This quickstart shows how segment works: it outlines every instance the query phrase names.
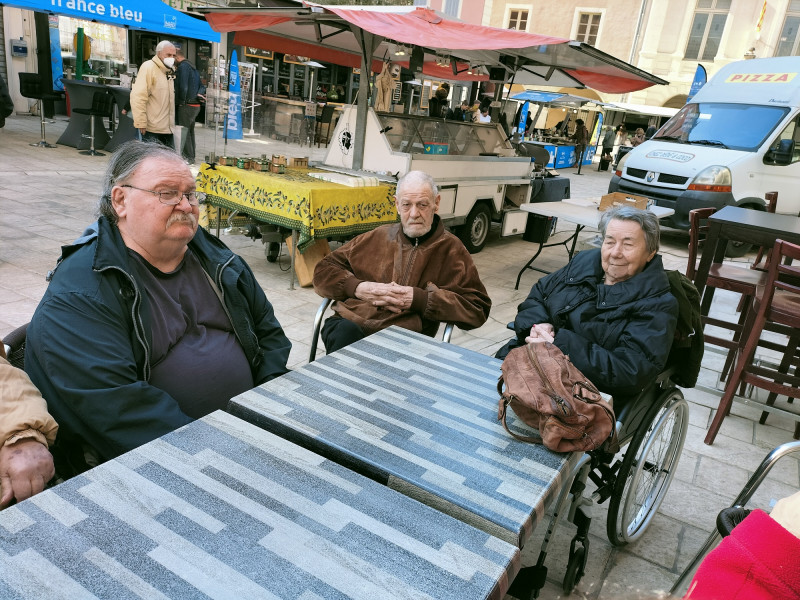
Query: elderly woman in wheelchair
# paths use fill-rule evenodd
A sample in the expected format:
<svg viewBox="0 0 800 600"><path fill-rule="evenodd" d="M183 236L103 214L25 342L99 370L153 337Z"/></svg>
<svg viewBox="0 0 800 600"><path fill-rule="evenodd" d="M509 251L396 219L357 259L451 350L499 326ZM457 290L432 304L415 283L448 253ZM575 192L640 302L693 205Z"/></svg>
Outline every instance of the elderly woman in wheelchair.
<svg viewBox="0 0 800 600"><path fill-rule="evenodd" d="M610 498L607 531L611 543L621 546L638 538L649 524L671 482L688 426L688 408L680 390L670 381L669 358L679 314L678 301L671 291L670 281L658 254L660 229L657 217L648 211L616 206L603 214L599 227L603 239L601 249L579 252L567 266L539 280L521 306L512 327L517 335L497 352L497 358L504 358L512 348L531 342L552 341L602 391L613 396L620 446L628 446L619 458L603 447L581 458L572 486L566 486L556 505L554 520L559 516L568 492L573 495L568 517L579 527L573 542L563 589L568 593L583 574L588 547L589 506ZM549 535L543 545L539 563L528 575L537 589L543 582L543 562ZM598 486L590 499L583 496L588 477Z"/></svg>

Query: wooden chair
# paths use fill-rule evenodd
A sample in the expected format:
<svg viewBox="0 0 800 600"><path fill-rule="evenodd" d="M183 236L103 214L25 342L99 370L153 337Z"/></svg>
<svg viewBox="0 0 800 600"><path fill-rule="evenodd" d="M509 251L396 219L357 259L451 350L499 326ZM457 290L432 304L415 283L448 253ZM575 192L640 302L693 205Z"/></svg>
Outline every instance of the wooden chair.
<svg viewBox="0 0 800 600"><path fill-rule="evenodd" d="M309 359L309 364L315 360L317 351L318 343L323 323L323 318L326 311L334 302L331 298L323 298L314 319ZM454 323L446 323L445 327L443 331L442 340L446 343L450 343L451 338L454 327Z"/></svg>
<svg viewBox="0 0 800 600"><path fill-rule="evenodd" d="M745 337L743 347L737 359L736 364L728 380L716 414L705 439L705 444L712 445L723 420L731 408L737 389L744 383L770 392L770 396L765 405L771 408L770 412L778 412L799 421L795 431L795 438L800 437L800 414L773 408L775 398L778 394L800 399L800 377L788 373L800 339L795 333L800 331L800 267L782 263L800 259L800 246L777 239L772 251L772 258L764 287L759 287L753 299L753 315L744 325ZM783 359L776 368L754 361L755 351L759 344L762 333L770 323L785 327L790 339L784 350Z"/></svg>
<svg viewBox="0 0 800 600"><path fill-rule="evenodd" d="M317 129L316 140L318 148L320 147L320 143L324 142L327 148L329 143L332 123L336 106L327 103L323 108L320 118L317 123ZM324 138L322 131L325 126L325 131Z"/></svg>
<svg viewBox="0 0 800 600"><path fill-rule="evenodd" d="M749 313L750 300L755 294L758 287L766 283L766 272L742 268L722 263L711 264L706 284L708 286L741 294L742 298L740 317L737 323L704 315L703 320L705 342L725 348L729 351L719 379L725 379L736 355L744 324ZM712 207L691 210L689 214L690 226L689 256L685 275L694 282L696 274L701 235L708 231L707 219L717 210ZM733 331L732 339L711 335L705 332L706 324Z"/></svg>

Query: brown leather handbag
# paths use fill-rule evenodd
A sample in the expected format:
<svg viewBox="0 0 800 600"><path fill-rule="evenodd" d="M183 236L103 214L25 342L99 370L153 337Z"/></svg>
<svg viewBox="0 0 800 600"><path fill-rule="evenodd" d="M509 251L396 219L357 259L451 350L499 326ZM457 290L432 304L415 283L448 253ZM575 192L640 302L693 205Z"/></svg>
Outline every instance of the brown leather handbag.
<svg viewBox="0 0 800 600"><path fill-rule="evenodd" d="M501 365L502 373L498 382L499 401L498 419L512 436L523 441L542 444L551 450L559 452L582 451L593 450L609 440L611 448L616 445L615 418L612 407L601 395L597 389L569 360L558 347L548 342L528 344L511 350ZM506 415L509 406L524 423L538 430L538 436L524 436L510 430L506 422Z"/></svg>

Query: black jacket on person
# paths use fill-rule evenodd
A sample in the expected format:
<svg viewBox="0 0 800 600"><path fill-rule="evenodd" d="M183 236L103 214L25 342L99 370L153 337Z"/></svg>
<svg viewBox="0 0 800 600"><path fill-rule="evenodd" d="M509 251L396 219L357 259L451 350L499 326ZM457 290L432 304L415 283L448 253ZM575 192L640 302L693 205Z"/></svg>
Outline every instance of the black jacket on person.
<svg viewBox="0 0 800 600"><path fill-rule="evenodd" d="M0 77L0 128L4 127L6 118L12 114L14 109L13 101L10 96L9 90L7 84L1 74Z"/></svg>
<svg viewBox="0 0 800 600"><path fill-rule="evenodd" d="M533 287L527 299L519 305L514 327L517 337L499 351L496 357L503 358L511 348L524 344L533 324L551 323L555 330L554 344L566 354L577 368L601 390L612 395L630 396L638 393L664 369L672 343L678 315L678 302L670 291L670 285L660 256L656 255L642 272L627 280L608 286L603 284L604 274L601 264L600 249L580 252L563 268L539 280Z"/></svg>
<svg viewBox="0 0 800 600"><path fill-rule="evenodd" d="M176 106L181 106L185 104L198 104L199 100L197 96L200 90L201 82L199 74L197 70L188 59L183 59L176 67L175 92L175 102Z"/></svg>

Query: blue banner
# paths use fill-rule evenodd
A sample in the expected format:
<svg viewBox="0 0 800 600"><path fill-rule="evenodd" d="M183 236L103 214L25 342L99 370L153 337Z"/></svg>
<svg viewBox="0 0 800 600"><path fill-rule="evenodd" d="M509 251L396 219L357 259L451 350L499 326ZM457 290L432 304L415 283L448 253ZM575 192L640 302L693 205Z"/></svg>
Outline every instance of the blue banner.
<svg viewBox="0 0 800 600"><path fill-rule="evenodd" d="M52 74L52 89L58 91L64 91L64 85L61 79L64 75L62 58L60 44L60 37L58 16L54 15L48 15L48 20L50 43L51 66Z"/></svg>
<svg viewBox="0 0 800 600"><path fill-rule="evenodd" d="M520 116L520 120L518 125L518 129L521 139L524 135L526 130L528 114L529 114L529 102L525 102L521 110Z"/></svg>
<svg viewBox="0 0 800 600"><path fill-rule="evenodd" d="M227 139L243 139L242 121L241 110L242 106L241 99L241 86L237 56L236 50L234 50L231 57L230 63L229 86L228 85L229 96L228 111L226 119Z"/></svg>
<svg viewBox="0 0 800 600"><path fill-rule="evenodd" d="M3 0L3 5L37 11L45 12L135 29L215 42L220 42L220 34L212 30L206 22L184 14L159 0L140 0L124 3L112 0Z"/></svg>
<svg viewBox="0 0 800 600"><path fill-rule="evenodd" d="M705 68L701 65L698 64L694 78L692 83L690 89L686 102L688 103L691 99L700 89L707 81L707 74Z"/></svg>

